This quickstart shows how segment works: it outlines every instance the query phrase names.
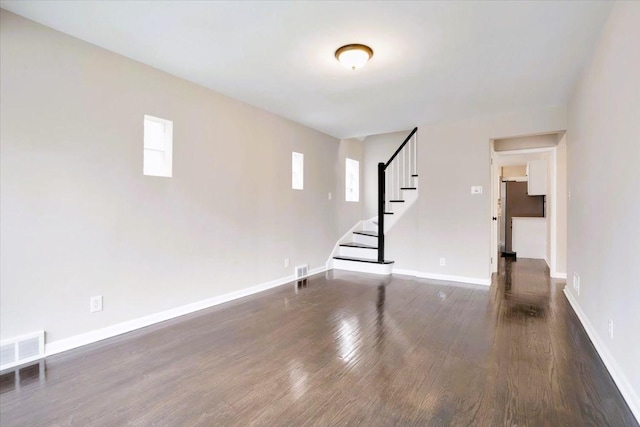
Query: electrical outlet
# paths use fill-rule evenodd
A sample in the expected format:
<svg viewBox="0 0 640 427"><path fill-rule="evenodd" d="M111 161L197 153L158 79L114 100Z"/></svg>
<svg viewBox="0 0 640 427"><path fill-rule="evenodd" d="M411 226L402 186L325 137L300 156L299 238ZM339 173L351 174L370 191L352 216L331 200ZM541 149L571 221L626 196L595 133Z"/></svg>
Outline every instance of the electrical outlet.
<svg viewBox="0 0 640 427"><path fill-rule="evenodd" d="M289 258L285 258L284 261L284 268L288 268L290 263L290 262Z"/></svg>
<svg viewBox="0 0 640 427"><path fill-rule="evenodd" d="M446 266L446 259L444 258L440 258L439 263L440 266L442 267Z"/></svg>
<svg viewBox="0 0 640 427"><path fill-rule="evenodd" d="M95 312L102 311L103 309L103 297L101 296L95 296L90 299L90 312Z"/></svg>
<svg viewBox="0 0 640 427"><path fill-rule="evenodd" d="M573 280L573 287L577 294L578 296L580 293L580 276L576 273L574 273Z"/></svg>
<svg viewBox="0 0 640 427"><path fill-rule="evenodd" d="M482 195L483 193L483 187L481 186L472 186L471 189L471 194L475 194Z"/></svg>
<svg viewBox="0 0 640 427"><path fill-rule="evenodd" d="M614 336L613 327L613 321L614 320L610 319L608 321L608 332L611 340Z"/></svg>

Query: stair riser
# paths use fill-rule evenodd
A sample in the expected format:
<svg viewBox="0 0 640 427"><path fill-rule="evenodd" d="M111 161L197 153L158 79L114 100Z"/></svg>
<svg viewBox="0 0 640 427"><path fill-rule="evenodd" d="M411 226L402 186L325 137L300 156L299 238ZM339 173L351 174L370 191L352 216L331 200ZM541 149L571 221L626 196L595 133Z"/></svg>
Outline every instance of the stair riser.
<svg viewBox="0 0 640 427"><path fill-rule="evenodd" d="M352 241L356 243L366 244L368 245L377 246L378 242L378 237L361 235L357 234L353 234L352 237Z"/></svg>
<svg viewBox="0 0 640 427"><path fill-rule="evenodd" d="M371 231L378 232L378 228L377 224L373 224L373 223L369 221L365 221L363 225L363 230L366 231Z"/></svg>
<svg viewBox="0 0 640 427"><path fill-rule="evenodd" d="M377 259L377 249L360 248L352 247L344 247L340 246L340 255L343 256L362 258L371 259Z"/></svg>
<svg viewBox="0 0 640 427"><path fill-rule="evenodd" d="M384 275L388 275L392 273L392 268L393 264L380 264L352 261L333 259L333 268L341 270L354 271L368 273Z"/></svg>

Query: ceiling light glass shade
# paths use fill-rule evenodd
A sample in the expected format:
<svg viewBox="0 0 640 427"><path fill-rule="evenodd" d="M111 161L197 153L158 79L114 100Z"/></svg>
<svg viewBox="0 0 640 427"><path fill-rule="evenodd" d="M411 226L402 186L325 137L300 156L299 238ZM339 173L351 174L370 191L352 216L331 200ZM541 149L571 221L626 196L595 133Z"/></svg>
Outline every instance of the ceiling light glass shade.
<svg viewBox="0 0 640 427"><path fill-rule="evenodd" d="M344 67L354 70L363 66L364 66L373 55L372 49L367 46L359 44L351 44L340 47L335 53L336 58Z"/></svg>

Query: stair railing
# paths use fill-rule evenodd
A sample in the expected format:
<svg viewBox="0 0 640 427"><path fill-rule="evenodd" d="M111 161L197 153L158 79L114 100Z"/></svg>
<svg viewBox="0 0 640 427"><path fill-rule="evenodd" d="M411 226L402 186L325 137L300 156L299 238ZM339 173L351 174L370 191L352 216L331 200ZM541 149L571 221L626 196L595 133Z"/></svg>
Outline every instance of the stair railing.
<svg viewBox="0 0 640 427"><path fill-rule="evenodd" d="M384 262L385 241L384 234L384 217L386 212L391 212L391 200L400 200L402 188L409 188L412 184L412 178L417 176L417 132L418 128L416 126L400 146L386 163L380 162L378 165L378 262ZM389 174L385 173L389 168Z"/></svg>

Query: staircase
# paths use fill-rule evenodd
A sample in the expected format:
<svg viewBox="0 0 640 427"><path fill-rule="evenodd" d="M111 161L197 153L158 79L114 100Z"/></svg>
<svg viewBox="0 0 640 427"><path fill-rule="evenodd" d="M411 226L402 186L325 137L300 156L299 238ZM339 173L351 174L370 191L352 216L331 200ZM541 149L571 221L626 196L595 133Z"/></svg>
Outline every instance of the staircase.
<svg viewBox="0 0 640 427"><path fill-rule="evenodd" d="M413 130L387 162L378 164L378 216L359 222L339 240L327 264L328 268L379 274L392 274L393 261L384 258L384 236L418 198L417 149L417 127Z"/></svg>

